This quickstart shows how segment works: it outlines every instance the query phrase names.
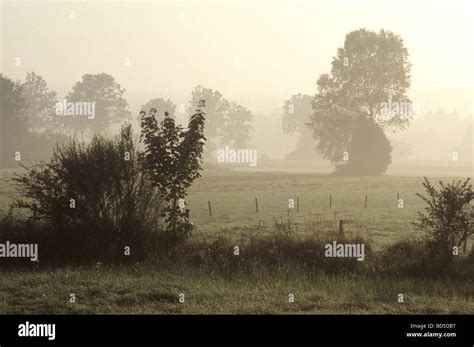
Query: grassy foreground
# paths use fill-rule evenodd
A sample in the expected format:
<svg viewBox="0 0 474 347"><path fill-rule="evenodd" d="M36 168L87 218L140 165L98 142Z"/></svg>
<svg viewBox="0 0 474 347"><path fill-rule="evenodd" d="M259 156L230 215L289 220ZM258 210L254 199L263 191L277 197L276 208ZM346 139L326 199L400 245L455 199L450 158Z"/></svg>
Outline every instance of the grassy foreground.
<svg viewBox="0 0 474 347"><path fill-rule="evenodd" d="M225 275L213 272L209 267L150 261L142 264L110 267L98 266L49 268L43 267L33 270L0 270L0 314L107 314L187 314L283 313L334 314L402 313L413 314L474 314L474 284L472 279L441 278L437 279L410 277L399 278L365 274L334 275L312 274L288 264L273 270L262 266L244 274ZM422 177L364 177L344 178L305 173L208 172L191 189L188 199L192 220L196 226L192 239L209 243L221 236L229 240L238 240L250 233L275 233L274 223L291 221L293 237L304 237L318 234L333 227L333 220L345 219L345 231L348 235L359 234L371 241L376 249L420 234L411 223L425 204L414 194L422 191ZM16 195L10 180L13 172L0 169L0 208L4 210ZM288 210L288 199L300 198L300 211ZM404 208L397 208L397 193L404 199ZM296 297L294 303L287 302L290 292ZM180 293L185 294L185 303L178 302ZM404 303L397 302L399 293L404 294ZM76 294L76 303L70 303L70 294ZM255 210L255 197L259 201L259 214ZM209 216L208 201L212 203L212 216ZM365 195L368 195L368 206L364 206ZM333 196L330 210L329 194ZM453 179L444 177L443 182Z"/></svg>
<svg viewBox="0 0 474 347"><path fill-rule="evenodd" d="M204 268L199 269L173 265L156 267L148 264L138 264L115 268L93 267L76 269L66 268L38 272L34 271L8 272L1 273L0 292L0 314L178 314L182 313L201 314L242 314L246 313L275 314L281 313L342 314L392 313L421 314L474 314L474 287L472 281L445 279L385 278L360 275L334 276L320 274L311 276L289 268L271 272L266 269L257 270L244 276L227 277L215 274ZM398 303L398 293L404 293L404 303ZM288 296L291 292L295 297L294 303L288 303ZM70 303L70 293L76 294L76 303ZM185 296L185 303L179 302L179 296L182 292Z"/></svg>

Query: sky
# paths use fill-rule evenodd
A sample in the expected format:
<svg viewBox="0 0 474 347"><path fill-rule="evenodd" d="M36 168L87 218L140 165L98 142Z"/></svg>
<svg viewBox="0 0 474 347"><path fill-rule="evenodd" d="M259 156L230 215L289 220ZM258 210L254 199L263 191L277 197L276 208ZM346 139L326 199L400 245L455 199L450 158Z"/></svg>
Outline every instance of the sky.
<svg viewBox="0 0 474 347"><path fill-rule="evenodd" d="M401 35L409 52L412 65L412 84L409 94L413 101L422 103L422 113L430 108L442 107L450 111L455 110L462 116L472 113L473 85L473 0L429 1L406 0L348 1L335 0L293 1L232 0L224 1L53 1L15 1L1 0L1 72L14 79L24 79L27 72L34 71L45 78L50 88L56 90L62 98L85 73L110 73L127 91L126 96L132 106L142 104L154 97L171 98L176 104L187 103L192 89L198 84L221 91L227 99L239 102L254 111L268 114L282 106L285 100L298 93L315 94L315 82L320 74L329 72L332 59L348 32L361 28L373 30L387 29Z"/></svg>

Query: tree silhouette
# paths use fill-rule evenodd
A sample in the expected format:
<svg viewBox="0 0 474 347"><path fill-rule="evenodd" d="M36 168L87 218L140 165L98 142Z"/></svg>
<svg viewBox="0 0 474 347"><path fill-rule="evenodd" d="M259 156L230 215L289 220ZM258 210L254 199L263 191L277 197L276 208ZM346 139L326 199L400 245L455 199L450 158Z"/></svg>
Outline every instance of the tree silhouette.
<svg viewBox="0 0 474 347"><path fill-rule="evenodd" d="M362 29L348 33L343 47L338 49L337 56L333 58L331 73L321 75L317 82L318 89L314 99L311 124L318 151L336 165L344 165L343 152L347 151L351 155L361 159L365 153L353 153L357 148L350 148L351 139L354 134L354 129L362 124L369 126L369 122L359 123L359 119L367 119L381 129L404 129L408 124L411 114L398 112L384 112L384 103L410 103L406 93L410 85L410 64L408 60L408 53L401 38L397 35L388 31L382 30L378 33ZM374 173L380 173L386 164L385 160L379 163L379 168L374 162ZM380 136L376 136L383 142L371 144L375 146L384 146L388 152L389 147L382 144L387 140Z"/></svg>
<svg viewBox="0 0 474 347"><path fill-rule="evenodd" d="M20 164L33 160L44 160L48 158L54 146L54 141L59 137L52 137L30 131L29 116L30 110L24 96L22 82L15 82L0 73L0 159L0 167L16 167Z"/></svg>
<svg viewBox="0 0 474 347"><path fill-rule="evenodd" d="M391 162L391 154L392 148L383 131L376 124L365 118L359 118L356 122L349 143L350 152L347 152L347 160L340 164L336 165L336 169L334 173L340 175L361 175L365 176L374 175L379 175L385 172Z"/></svg>
<svg viewBox="0 0 474 347"><path fill-rule="evenodd" d="M2 159L1 167L8 167L14 163L14 152L21 150L22 140L26 139L27 131L27 127L26 120L23 114L25 107L25 102L21 94L21 88L20 84L13 81L2 74L0 74L0 92L1 128L1 143L0 148L2 151L0 158Z"/></svg>
<svg viewBox="0 0 474 347"><path fill-rule="evenodd" d="M141 111L145 111L146 112L152 109L156 109L156 116L161 118L157 119L158 124L164 120L164 116L165 112L168 112L168 116L174 119L176 118L175 111L176 113L176 105L169 99L166 100L162 98L154 98L141 107Z"/></svg>
<svg viewBox="0 0 474 347"><path fill-rule="evenodd" d="M70 116L61 116L63 126L68 130L72 130L76 132L83 131L86 133L97 133L110 134L110 127L111 125L120 123L130 118L130 113L128 103L123 97L125 92L112 76L104 73L94 75L90 74L82 75L82 80L76 83L71 91L65 99L69 102L95 102L95 117L89 120L88 117L76 115Z"/></svg>
<svg viewBox="0 0 474 347"><path fill-rule="evenodd" d="M282 127L285 134L298 134L298 140L295 151L286 156L287 159L313 159L318 156L314 148L314 142L311 130L308 124L310 120L310 116L312 112L312 105L313 97L305 94L292 95L291 99L285 101L282 114Z"/></svg>
<svg viewBox="0 0 474 347"><path fill-rule="evenodd" d="M225 99L219 91L201 86L196 86L192 92L190 105L196 105L201 100L206 100L206 124L207 152L211 153L219 146L231 145L243 147L248 146L250 135L252 129L251 122L254 116L249 110L235 102L231 102Z"/></svg>
<svg viewBox="0 0 474 347"><path fill-rule="evenodd" d="M470 204L474 197L474 192L469 178L463 181L459 180L446 184L439 180L440 189L438 191L425 176L423 185L426 191L427 196L416 193L427 205L424 212L418 212L418 220L412 223L429 234L435 256L439 257L445 263L452 261L452 254L453 246L459 246L464 243L464 252L466 252L466 240L473 233L472 214L472 207Z"/></svg>
<svg viewBox="0 0 474 347"><path fill-rule="evenodd" d="M192 184L200 175L202 157L205 141L204 132L205 114L202 109L206 106L202 99L195 112L190 118L187 130L176 124L166 111L164 119L159 126L156 117L156 109L152 108L147 115L145 111L140 111L141 119L141 141L145 144L144 166L149 174L153 183L163 194L168 202L165 209L167 229L178 241L185 239L191 231L191 226L185 217L184 208L178 204L178 199L185 199L187 191Z"/></svg>
<svg viewBox="0 0 474 347"><path fill-rule="evenodd" d="M254 116L247 108L234 102L228 102L227 112L224 115L224 120L221 132L221 145L232 145L238 148L245 148L249 145L250 137L250 133L253 129L250 123Z"/></svg>
<svg viewBox="0 0 474 347"><path fill-rule="evenodd" d="M57 127L57 117L55 114L55 106L57 102L57 92L49 90L46 81L39 75L33 72L30 73L27 73L25 80L22 84L22 96L25 101L25 113L26 121L30 130L41 132L48 131L55 131Z"/></svg>

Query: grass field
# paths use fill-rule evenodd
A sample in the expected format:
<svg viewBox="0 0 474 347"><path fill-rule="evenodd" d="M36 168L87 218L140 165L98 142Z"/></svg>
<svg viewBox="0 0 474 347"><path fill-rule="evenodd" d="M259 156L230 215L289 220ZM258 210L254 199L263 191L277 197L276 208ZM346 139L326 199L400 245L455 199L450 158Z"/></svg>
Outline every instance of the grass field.
<svg viewBox="0 0 474 347"><path fill-rule="evenodd" d="M402 238L418 236L420 232L410 223L417 218L417 212L425 207L424 202L414 193L425 193L422 185L423 177L337 177L306 173L229 173L212 173L204 176L191 188L188 200L191 213L191 219L198 227L197 235L204 235L208 237L215 237L225 232L229 238L239 234L241 228L259 225L272 225L275 220L286 222L290 217L296 234L316 232L322 228L332 228L335 220L344 219L344 229L349 233L358 233L371 239L378 247ZM288 200L293 198L295 202L298 196L300 203L299 213L294 209L288 209ZM451 181L454 177L436 177L432 179L435 183L439 180ZM397 202L397 192L403 201L403 208L399 208ZM259 213L256 213L255 198L258 199ZM209 216L208 201L211 202L212 216ZM329 208L330 194L332 198L332 207ZM365 195L369 197L365 208Z"/></svg>
<svg viewBox="0 0 474 347"><path fill-rule="evenodd" d="M424 193L422 185L423 177L396 177L392 176L374 177L336 177L311 173L242 172L228 171L211 171L205 173L190 190L187 200L191 219L196 226L195 237L216 238L224 233L226 237L239 239L243 230L257 226L262 232L266 230L265 226L271 226L276 222L285 222L290 218L293 225L295 234L310 233L326 228L333 228L336 220L343 219L346 233L358 233L371 239L377 247L402 238L418 236L420 232L410 223L417 217L417 211L424 209L424 202L415 193ZM2 170L0 178L0 209L4 210L17 194L10 180L13 170ZM299 198L299 212L288 208L288 200L293 198L295 202ZM434 177L433 181L451 181L454 177ZM397 193L403 201L403 208L398 208ZM209 216L208 201L211 202L212 216ZM258 213L256 212L255 199L258 199ZM365 195L368 199L365 209ZM330 194L332 205L330 209Z"/></svg>
<svg viewBox="0 0 474 347"><path fill-rule="evenodd" d="M307 274L296 267L290 266L272 271L263 268L242 276L222 276L206 268L148 262L120 267L93 267L6 271L2 272L0 286L0 313L245 313L474 313L474 285L472 280L397 278L361 275L332 276L320 274ZM411 222L425 205L414 193L423 193L422 177L365 177L343 178L311 173L219 172L205 172L192 188L187 200L196 229L192 238L212 241L221 235L237 240L251 230L255 233L271 233L276 221L291 222L294 234L303 235L334 227L334 219L344 219L346 233L360 234L370 239L377 248L400 240L420 235ZM0 207L5 208L16 193L9 181L12 172L4 170L0 177ZM300 211L288 210L288 199L300 200ZM397 192L404 201L404 208L397 207ZM71 292L78 296L75 304L68 302ZM396 296L400 293L404 293L405 303L399 303ZM295 303L288 303L288 293L295 294ZM437 177L432 180L452 181L453 177ZM185 294L185 302L180 304L178 297L181 292ZM212 202L212 216L209 216L208 201ZM255 208L255 198L258 198L259 214ZM332 195L332 205L329 209L329 195ZM367 209L363 206L368 195Z"/></svg>
<svg viewBox="0 0 474 347"><path fill-rule="evenodd" d="M145 264L118 269L98 269L93 268L73 269L66 268L44 272L23 272L3 273L0 285L0 314L14 314L67 313L71 314L112 313L116 314L193 313L227 313L310 313L315 314L362 313L441 313L474 313L474 297L472 281L384 278L359 276L355 277L318 275L310 276L298 270L269 272L263 269L242 277L225 278L205 270L191 269L170 265L157 268ZM294 293L295 303L289 303L287 296ZM398 303L398 293L404 294L404 303ZM76 302L71 304L69 294L76 295ZM179 294L184 294L184 303L179 302Z"/></svg>

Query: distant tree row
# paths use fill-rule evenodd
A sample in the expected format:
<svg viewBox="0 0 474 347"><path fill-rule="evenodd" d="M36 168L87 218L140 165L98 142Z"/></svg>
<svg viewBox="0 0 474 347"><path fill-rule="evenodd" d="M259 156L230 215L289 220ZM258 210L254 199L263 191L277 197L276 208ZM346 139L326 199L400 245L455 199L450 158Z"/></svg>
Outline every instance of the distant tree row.
<svg viewBox="0 0 474 347"><path fill-rule="evenodd" d="M111 76L104 73L83 75L63 100L59 100L56 91L50 90L43 77L33 72L27 74L24 81L14 81L0 74L1 93L0 98L2 135L1 139L2 157L1 167L15 167L19 161L44 159L49 158L55 143L63 141L72 135L90 139L94 133L110 136L114 125L119 125L132 118L128 102L124 97L125 89ZM214 151L216 147L226 145L240 147L247 147L252 129L251 122L254 116L247 108L224 98L219 91L198 86L193 91L188 105L190 110L202 100L207 100L208 127L205 134L209 142L206 151L208 155ZM142 110L156 109L158 120L161 121L166 111L173 119L176 115L176 106L170 99L155 98L142 106ZM186 107L181 107L180 111L187 113ZM77 114L77 110L81 112L87 114Z"/></svg>
<svg viewBox="0 0 474 347"><path fill-rule="evenodd" d="M211 154L219 146L233 146L237 148L246 148L249 144L250 134L253 129L251 123L254 117L253 113L243 106L235 102L226 100L219 91L201 86L196 86L192 92L188 107L181 105L179 112L187 112L188 109L192 110L201 100L206 100L206 126L205 135L208 140L207 145L207 155ZM156 98L142 106L141 110L146 112L155 107L158 121L163 120L164 113L168 112L170 117L176 118L177 106L170 99Z"/></svg>

